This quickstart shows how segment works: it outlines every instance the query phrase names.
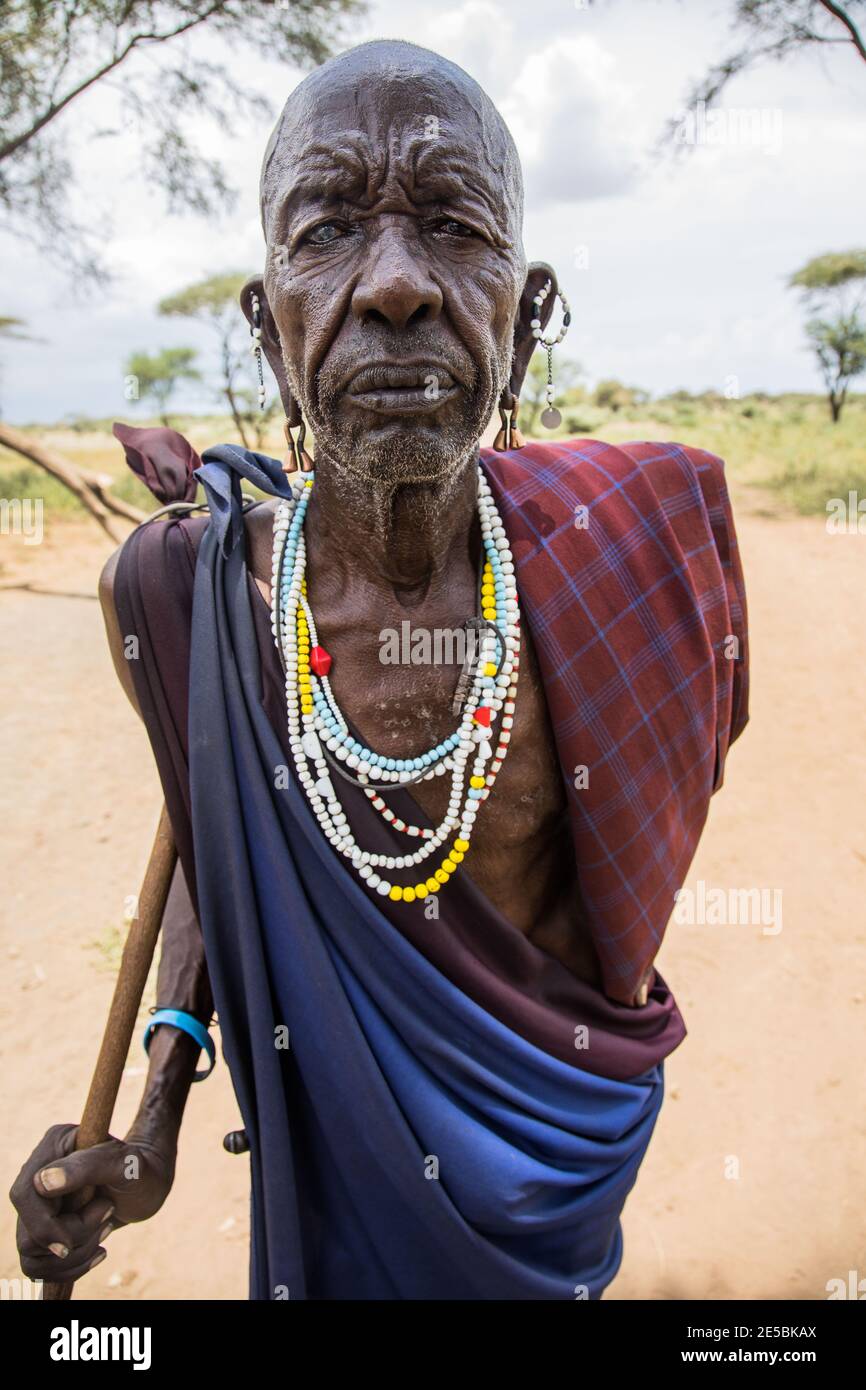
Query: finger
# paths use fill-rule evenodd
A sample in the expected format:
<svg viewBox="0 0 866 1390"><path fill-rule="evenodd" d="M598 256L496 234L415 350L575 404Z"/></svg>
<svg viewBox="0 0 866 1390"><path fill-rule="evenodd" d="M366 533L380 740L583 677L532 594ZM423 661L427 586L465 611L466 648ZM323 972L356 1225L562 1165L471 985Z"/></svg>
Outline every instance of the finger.
<svg viewBox="0 0 866 1390"><path fill-rule="evenodd" d="M111 1195L97 1194L83 1207L70 1215L71 1228L75 1245L80 1244L94 1232L99 1230L114 1216L115 1202Z"/></svg>
<svg viewBox="0 0 866 1390"><path fill-rule="evenodd" d="M36 1244L57 1253L57 1247L73 1248L95 1229L112 1203L110 1193L97 1193L96 1198L102 1205L92 1208L93 1196L81 1212L68 1210L69 1199L84 1186L101 1186L101 1179L120 1171L123 1160L121 1146L114 1140L96 1150L87 1150L59 1159L54 1158L49 1166L30 1173L30 1179L23 1188L15 1184L14 1201L26 1233ZM41 1190L46 1186L44 1175L47 1171L52 1175L51 1181L58 1195L52 1195L51 1189L43 1196ZM59 1172L64 1176L62 1184L55 1178ZM73 1165L71 1172L67 1172L67 1165Z"/></svg>
<svg viewBox="0 0 866 1390"><path fill-rule="evenodd" d="M92 1248L85 1252L77 1252L77 1261L71 1257L66 1261L52 1260L50 1256L22 1260L22 1268L25 1275L33 1281L54 1282L64 1283L73 1282L94 1268L106 1258L108 1252L103 1248Z"/></svg>
<svg viewBox="0 0 866 1390"><path fill-rule="evenodd" d="M102 1144L72 1153L67 1157L55 1160L33 1174L33 1186L40 1197L63 1198L86 1187L96 1187L119 1183L123 1179L124 1147L117 1140L111 1139Z"/></svg>
<svg viewBox="0 0 866 1390"><path fill-rule="evenodd" d="M71 1125L53 1126L45 1135L21 1168L9 1192L10 1199L17 1210L21 1211L22 1204L32 1203L34 1189L33 1184L33 1175L51 1162L64 1158L73 1151L78 1127Z"/></svg>
<svg viewBox="0 0 866 1390"><path fill-rule="evenodd" d="M56 1255L63 1249L71 1249L74 1242L64 1222L70 1218L61 1216L58 1203L49 1204L34 1192L30 1201L19 1204L18 1229L18 1247L21 1252L29 1243L43 1250L52 1249Z"/></svg>
<svg viewBox="0 0 866 1390"><path fill-rule="evenodd" d="M65 1280L71 1271L89 1263L101 1243L100 1235L111 1223L107 1222L78 1246L68 1246L62 1256L25 1241L20 1251L20 1259L22 1268L29 1277L61 1281Z"/></svg>
<svg viewBox="0 0 866 1390"><path fill-rule="evenodd" d="M109 1225L115 1209L113 1199L104 1195L97 1195L80 1211L67 1213L62 1212L52 1220L52 1225L58 1229L59 1240L46 1243L41 1241L25 1228L26 1235L19 1236L19 1249L21 1253L44 1254L47 1248L55 1258L66 1258L66 1254L86 1245L94 1236Z"/></svg>

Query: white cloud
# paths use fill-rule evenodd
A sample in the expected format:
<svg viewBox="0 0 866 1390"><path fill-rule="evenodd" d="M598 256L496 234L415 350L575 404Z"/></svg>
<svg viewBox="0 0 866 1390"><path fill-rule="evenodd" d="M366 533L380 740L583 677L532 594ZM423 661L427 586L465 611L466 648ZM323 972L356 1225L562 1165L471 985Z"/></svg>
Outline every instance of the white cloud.
<svg viewBox="0 0 866 1390"><path fill-rule="evenodd" d="M629 86L617 75L616 59L595 38L586 35L553 42L524 59L506 97L500 103L501 110L514 135L523 160L528 202L536 206L557 201L580 201L624 192L635 185L642 161L642 127Z"/></svg>
<svg viewBox="0 0 866 1390"><path fill-rule="evenodd" d="M516 34L513 14L491 0L469 0L465 5L441 12L434 7L423 7L420 24L411 26L411 40L438 53L463 67L497 102L508 89L510 78L520 51ZM406 24L398 21L393 37L410 38ZM404 4L399 12L405 16Z"/></svg>

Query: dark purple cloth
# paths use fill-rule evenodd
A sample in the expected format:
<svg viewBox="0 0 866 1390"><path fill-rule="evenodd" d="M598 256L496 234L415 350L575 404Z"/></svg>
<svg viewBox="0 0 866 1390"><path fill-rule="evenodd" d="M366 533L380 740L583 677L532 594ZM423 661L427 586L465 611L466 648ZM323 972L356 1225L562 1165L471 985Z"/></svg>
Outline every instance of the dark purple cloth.
<svg viewBox="0 0 866 1390"><path fill-rule="evenodd" d="M200 466L200 458L192 446L179 432L167 427L135 427L115 422L112 432L123 446L127 464L162 504L193 501L198 486L193 472Z"/></svg>

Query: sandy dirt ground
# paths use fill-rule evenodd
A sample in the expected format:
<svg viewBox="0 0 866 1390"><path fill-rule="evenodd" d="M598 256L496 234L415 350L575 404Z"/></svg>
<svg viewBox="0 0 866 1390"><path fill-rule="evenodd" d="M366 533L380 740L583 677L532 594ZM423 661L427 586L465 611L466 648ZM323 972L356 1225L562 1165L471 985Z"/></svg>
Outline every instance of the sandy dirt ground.
<svg viewBox="0 0 866 1390"><path fill-rule="evenodd" d="M688 882L720 887L782 889L783 930L771 935L758 926L670 926L659 962L685 1014L690 1035L667 1065L667 1095L655 1136L624 1217L625 1256L611 1299L824 1299L828 1279L866 1275L864 1036L866 1029L866 744L863 733L866 645L863 616L866 543L861 536L828 536L820 519L778 519L745 510L738 519L752 613L752 722L733 752ZM124 901L139 888L161 797L144 732L121 693L109 662L95 590L97 571L111 547L91 524L63 520L32 548L16 537L0 537L0 679L2 990L3 1191L48 1124L78 1119L109 1000ZM109 1237L109 1257L86 1281L87 1294L100 1299L240 1298L246 1296L248 1161L224 1153L221 1136L238 1125L238 1112L224 1063L205 1086L194 1087L184 1123L176 1187L155 1220ZM143 1078L143 1054L136 1039L116 1116L115 1133L122 1133L136 1106ZM11 1206L1 1203L0 1275L17 1274Z"/></svg>

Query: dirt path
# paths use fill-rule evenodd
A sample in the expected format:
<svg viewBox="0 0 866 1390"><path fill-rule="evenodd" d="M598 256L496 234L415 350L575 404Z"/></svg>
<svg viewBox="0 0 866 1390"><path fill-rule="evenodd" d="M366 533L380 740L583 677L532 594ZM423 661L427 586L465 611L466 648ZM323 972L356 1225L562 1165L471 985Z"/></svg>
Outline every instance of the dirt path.
<svg viewBox="0 0 866 1390"><path fill-rule="evenodd" d="M668 1095L649 1154L626 1212L624 1265L609 1298L822 1298L828 1279L866 1272L866 1209L862 1200L866 1123L861 1076L866 1016L866 743L862 737L866 655L862 617L866 552L864 538L827 535L820 520L779 520L743 515L739 524L750 597L753 656L752 722L731 757L689 884L783 890L783 930L774 936L755 926L671 926L659 962L685 1013L691 1035L667 1065ZM119 691L106 653L94 577L109 547L87 524L63 523L37 548L3 536L1 585L30 580L49 593L7 588L0 595L2 785L0 789L3 990L0 1054L5 1120L2 1191L48 1123L77 1119L112 988L111 956L126 897L137 892L159 805L159 788L143 731ZM166 1207L152 1222L111 1236L109 1259L87 1279L94 1298L226 1298L246 1296L247 1160L225 1155L220 1139L239 1117L223 1063L208 1084L193 1091L185 1123L177 1181ZM131 1118L141 1089L143 1054L136 1050L125 1078L116 1133ZM16 1275L11 1208L3 1202L0 1275Z"/></svg>

